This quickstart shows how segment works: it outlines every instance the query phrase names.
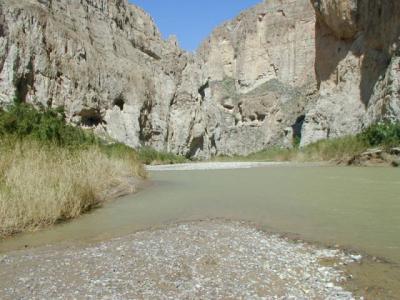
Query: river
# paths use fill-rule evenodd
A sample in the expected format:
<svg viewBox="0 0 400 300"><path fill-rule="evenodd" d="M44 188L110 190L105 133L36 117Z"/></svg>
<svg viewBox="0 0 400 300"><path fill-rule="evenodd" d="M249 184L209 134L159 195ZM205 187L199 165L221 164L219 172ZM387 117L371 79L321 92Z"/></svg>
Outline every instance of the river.
<svg viewBox="0 0 400 300"><path fill-rule="evenodd" d="M152 184L135 195L129 196L107 204L102 208L73 221L39 232L20 235L0 243L0 251L5 252L24 247L31 247L60 242L83 242L101 240L170 223L212 218L220 218L249 221L268 231L283 233L309 241L330 245L339 245L388 262L377 266L365 263L365 269L353 271L362 275L362 284L369 285L372 280L380 280L379 289L391 289L390 294L400 292L400 240L400 170L393 168L370 168L294 165L273 165L248 169L172 171L150 171ZM378 275L364 274L375 270L380 270Z"/></svg>

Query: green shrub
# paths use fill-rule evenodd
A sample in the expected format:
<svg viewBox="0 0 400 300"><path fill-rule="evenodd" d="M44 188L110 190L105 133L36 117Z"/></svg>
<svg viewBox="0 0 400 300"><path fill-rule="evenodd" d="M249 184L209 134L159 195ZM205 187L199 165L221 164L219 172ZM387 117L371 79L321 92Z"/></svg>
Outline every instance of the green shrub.
<svg viewBox="0 0 400 300"><path fill-rule="evenodd" d="M106 145L91 132L66 124L63 111L43 108L35 109L33 106L15 101L15 104L0 112L0 237L27 230L32 230L75 217L106 200L108 191L113 189L120 184L126 184L126 178L131 176L143 178L147 175L142 163L138 160L136 151L124 145L117 143Z"/></svg>
<svg viewBox="0 0 400 300"><path fill-rule="evenodd" d="M65 116L62 109L35 108L31 105L14 101L16 102L5 110L0 110L0 136L6 135L21 139L25 137L30 137L40 141L54 143L61 146L69 146L90 145L95 144L98 142L96 137L91 132L87 132L79 128L74 127L65 123Z"/></svg>
<svg viewBox="0 0 400 300"><path fill-rule="evenodd" d="M148 147L142 148L139 153L135 150L121 143L107 143L94 135L92 132L70 125L65 122L65 115L63 109L53 109L40 107L36 108L31 105L15 100L14 103L4 110L0 109L0 137L3 143L8 142L13 145L15 141L29 139L35 140L45 144L54 144L58 146L67 148L71 150L76 149L87 148L94 145L98 146L101 150L111 158L127 159L135 164L138 159L146 164L161 163L181 163L187 160L184 158L170 153L162 152L158 152Z"/></svg>
<svg viewBox="0 0 400 300"><path fill-rule="evenodd" d="M362 132L359 136L364 142L371 146L376 146L391 147L400 145L400 123L393 123L386 122L382 123L379 123L372 125Z"/></svg>
<svg viewBox="0 0 400 300"><path fill-rule="evenodd" d="M293 139L293 147L295 148L299 148L301 143L301 137L299 136L295 136Z"/></svg>

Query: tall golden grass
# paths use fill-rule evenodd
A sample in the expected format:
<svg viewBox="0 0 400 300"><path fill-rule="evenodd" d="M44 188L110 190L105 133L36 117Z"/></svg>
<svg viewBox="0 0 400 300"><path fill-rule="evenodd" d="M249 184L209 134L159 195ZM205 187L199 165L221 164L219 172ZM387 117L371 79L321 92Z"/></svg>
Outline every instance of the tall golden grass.
<svg viewBox="0 0 400 300"><path fill-rule="evenodd" d="M145 173L142 164L138 162L134 156L114 156L107 154L97 146L90 146L84 149L76 150L71 150L55 146L48 145L32 140L26 140L14 142L0 141L0 237L23 231L32 230L53 224L59 221L74 218L105 200L103 195L106 190L115 186L132 176L143 177Z"/></svg>

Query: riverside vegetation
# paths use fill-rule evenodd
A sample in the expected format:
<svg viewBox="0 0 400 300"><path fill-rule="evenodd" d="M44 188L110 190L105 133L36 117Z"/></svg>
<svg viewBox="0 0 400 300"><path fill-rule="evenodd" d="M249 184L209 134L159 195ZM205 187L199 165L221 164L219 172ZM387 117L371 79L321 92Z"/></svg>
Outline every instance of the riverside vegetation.
<svg viewBox="0 0 400 300"><path fill-rule="evenodd" d="M108 143L95 136L92 132L65 124L63 110L41 108L37 110L33 106L16 101L8 110L0 110L0 237L27 230L32 230L76 217L107 200L104 192L124 182L128 177L145 178L146 174L142 164L167 163L186 163L186 158L163 152L159 152L147 147L137 151L118 143ZM387 149L400 145L400 123L379 123L368 128L358 135L318 142L303 148L295 147L291 149L269 149L244 157L217 157L216 160L305 161L347 161L372 147Z"/></svg>
<svg viewBox="0 0 400 300"><path fill-rule="evenodd" d="M106 144L90 132L66 124L62 110L43 109L37 110L29 105L17 102L12 106L0 113L0 237L27 230L32 230L76 217L84 212L106 200L105 191L117 186L131 177L144 178L146 173L135 151L121 144Z"/></svg>
<svg viewBox="0 0 400 300"><path fill-rule="evenodd" d="M254 161L291 161L310 162L331 161L339 163L351 164L355 157L358 157L372 148L376 148L389 153L391 149L400 146L400 123L381 122L372 125L364 130L360 133L354 136L347 136L340 138L322 140L301 148L297 146L290 149L274 148L267 149L244 157L242 156L220 156L215 158L216 160L229 161L235 160ZM398 161L392 161L393 165L397 165Z"/></svg>

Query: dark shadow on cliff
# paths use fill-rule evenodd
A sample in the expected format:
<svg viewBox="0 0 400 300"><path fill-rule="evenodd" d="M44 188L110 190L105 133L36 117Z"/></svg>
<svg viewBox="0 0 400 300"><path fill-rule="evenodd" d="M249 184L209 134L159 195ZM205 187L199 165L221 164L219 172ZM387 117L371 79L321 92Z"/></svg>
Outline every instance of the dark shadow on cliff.
<svg viewBox="0 0 400 300"><path fill-rule="evenodd" d="M338 38L322 21L316 21L316 51L315 70L318 84L318 88L320 88L321 83L329 80L338 84L342 81L340 69L338 67L341 61L343 61L350 52L360 59L360 72L361 76L360 83L360 98L366 108L367 107L373 94L377 82L383 78L388 66L390 62L390 56L383 50L384 46L380 45L381 50L377 49L375 50L370 47L376 44L370 45L364 33L360 33L352 39L348 40ZM374 43L379 37L374 36L374 33L367 32L367 35L371 34L370 40L375 39Z"/></svg>
<svg viewBox="0 0 400 300"><path fill-rule="evenodd" d="M316 47L315 70L319 89L321 82L330 80L331 79L337 80L337 76L332 75L336 75L339 63L346 57L350 49L351 43L346 41L342 41L335 37L332 31L321 21L317 19L315 29L315 49Z"/></svg>
<svg viewBox="0 0 400 300"><path fill-rule="evenodd" d="M391 59L383 53L375 50L368 49L363 56L361 67L361 72L360 93L361 99L365 107L368 107L376 85L379 80L383 79Z"/></svg>
<svg viewBox="0 0 400 300"><path fill-rule="evenodd" d="M363 44L364 48L361 70L361 81L360 85L362 102L367 106L369 103L377 82L383 79L390 63L393 55L397 55L393 51L393 46L398 43L400 35L400 1L385 0L379 1L370 1L360 1L359 5L360 17L360 22L364 30Z"/></svg>

